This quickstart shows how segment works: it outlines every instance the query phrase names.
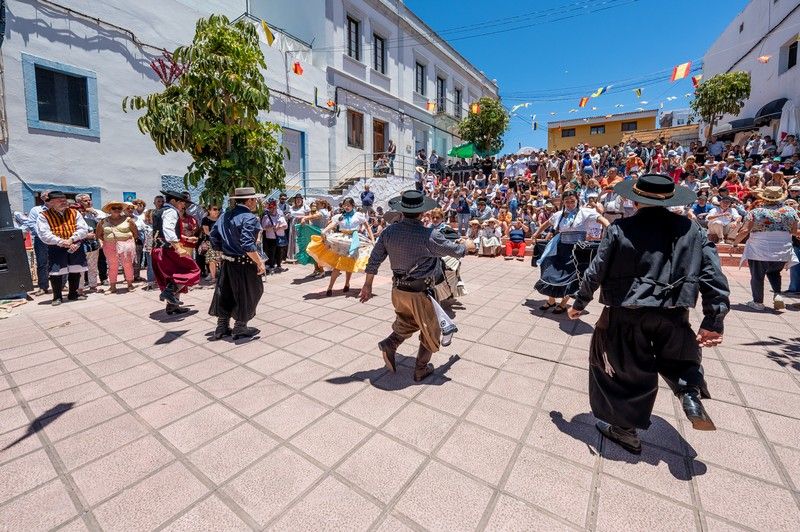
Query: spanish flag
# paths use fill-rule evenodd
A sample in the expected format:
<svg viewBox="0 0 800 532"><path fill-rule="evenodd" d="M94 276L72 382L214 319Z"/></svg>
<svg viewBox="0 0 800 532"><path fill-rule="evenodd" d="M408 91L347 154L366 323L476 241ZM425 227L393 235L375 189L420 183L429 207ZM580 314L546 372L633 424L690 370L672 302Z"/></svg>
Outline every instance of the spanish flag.
<svg viewBox="0 0 800 532"><path fill-rule="evenodd" d="M579 103L579 107L583 108L584 107L586 106L589 100L589 98L587 97L582 97Z"/></svg>
<svg viewBox="0 0 800 532"><path fill-rule="evenodd" d="M689 74L691 67L691 61L675 66L671 78L672 83L677 80L685 78Z"/></svg>
<svg viewBox="0 0 800 532"><path fill-rule="evenodd" d="M701 73L700 75L692 76L691 80L693 85L695 89L699 86L701 79L702 81L703 76Z"/></svg>
<svg viewBox="0 0 800 532"><path fill-rule="evenodd" d="M471 113L476 114L478 114L480 111L480 107L478 103L473 103L472 105L471 103L470 109Z"/></svg>
<svg viewBox="0 0 800 532"><path fill-rule="evenodd" d="M436 103L431 101L428 101L426 105L426 109L430 112L432 113L435 111L436 107Z"/></svg>
<svg viewBox="0 0 800 532"><path fill-rule="evenodd" d="M274 41L274 36L270 29L269 28L266 22L262 19L261 24L265 34L265 37L269 46L273 46L272 45Z"/></svg>
<svg viewBox="0 0 800 532"><path fill-rule="evenodd" d="M294 74L298 75L302 75L304 71L300 63L301 62L294 62L293 65L293 70Z"/></svg>

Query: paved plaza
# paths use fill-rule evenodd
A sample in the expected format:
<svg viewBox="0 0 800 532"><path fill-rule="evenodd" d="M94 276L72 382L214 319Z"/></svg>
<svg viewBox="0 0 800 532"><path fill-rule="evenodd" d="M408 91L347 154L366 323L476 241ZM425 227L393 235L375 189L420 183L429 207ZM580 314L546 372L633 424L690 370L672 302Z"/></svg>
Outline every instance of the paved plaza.
<svg viewBox="0 0 800 532"><path fill-rule="evenodd" d="M0 324L0 531L60 530L368 530L800 530L800 301L794 299L783 314L750 312L742 303L750 299L747 270L728 269L734 309L727 319L724 345L705 351L705 367L713 399L705 404L719 431L693 431L666 387L658 397L652 427L643 433L644 453L636 458L598 435L589 412L587 358L592 324L601 308L595 301L579 323L537 310L542 298L531 289L539 273L527 263L467 257L462 270L469 292L454 309L460 330L452 344L434 356L436 377L423 385L410 380L416 341L403 344L399 373L387 374L375 344L390 331L389 278L376 278L375 297L365 305L357 302L357 290L324 298L325 280L309 280L310 267L291 266L289 271L269 277L255 324L262 332L254 341L207 341L215 322L206 313L212 290L194 290L184 298L195 311L179 318L166 316L153 291L90 296L90 300L52 308L44 297L28 303ZM356 274L352 285L359 288L364 276Z"/></svg>

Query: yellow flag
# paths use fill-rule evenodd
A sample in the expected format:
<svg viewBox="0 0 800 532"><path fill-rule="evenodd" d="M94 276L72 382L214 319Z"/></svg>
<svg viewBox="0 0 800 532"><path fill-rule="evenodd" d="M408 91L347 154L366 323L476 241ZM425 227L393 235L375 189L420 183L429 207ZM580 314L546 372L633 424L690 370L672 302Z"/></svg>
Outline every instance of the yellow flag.
<svg viewBox="0 0 800 532"><path fill-rule="evenodd" d="M266 22L262 19L261 22L262 27L264 31L268 46L272 46L272 45L274 41L274 36L270 29L269 28Z"/></svg>

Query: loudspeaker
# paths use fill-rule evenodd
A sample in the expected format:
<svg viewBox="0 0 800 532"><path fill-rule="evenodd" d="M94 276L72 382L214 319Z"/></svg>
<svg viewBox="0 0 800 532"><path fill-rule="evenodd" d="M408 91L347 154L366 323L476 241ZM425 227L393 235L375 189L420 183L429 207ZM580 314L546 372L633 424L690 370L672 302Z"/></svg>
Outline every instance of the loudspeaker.
<svg viewBox="0 0 800 532"><path fill-rule="evenodd" d="M22 231L18 229L0 229L0 299L8 298L21 295L33 290L33 286L30 268L24 242Z"/></svg>

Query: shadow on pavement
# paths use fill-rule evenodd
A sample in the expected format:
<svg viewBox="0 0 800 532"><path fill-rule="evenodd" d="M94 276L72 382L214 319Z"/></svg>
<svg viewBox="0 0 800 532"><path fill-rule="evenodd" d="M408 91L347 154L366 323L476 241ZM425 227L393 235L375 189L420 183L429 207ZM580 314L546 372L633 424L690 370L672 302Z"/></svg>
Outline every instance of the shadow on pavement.
<svg viewBox="0 0 800 532"><path fill-rule="evenodd" d="M188 332L188 330L178 330L176 331L168 331L163 334L163 336L154 342L154 345L164 345L168 344L182 336Z"/></svg>
<svg viewBox="0 0 800 532"><path fill-rule="evenodd" d="M522 306L529 308L532 315L538 316L558 322L560 331L573 335L579 335L590 334L594 330L592 326L580 320L570 320L566 313L558 314L553 314L553 309L542 310L538 308L548 300L538 300L526 299Z"/></svg>
<svg viewBox="0 0 800 532"><path fill-rule="evenodd" d="M189 312L184 313L180 314L168 315L164 309L152 312L149 314L149 318L160 323L175 323L183 321L184 319L192 316L198 313L198 310L194 309L190 309Z"/></svg>
<svg viewBox="0 0 800 532"><path fill-rule="evenodd" d="M39 432L48 425L56 420L62 415L73 408L76 403L72 402L60 403L49 409L32 421L27 428L25 434L2 449L4 451L16 445Z"/></svg>
<svg viewBox="0 0 800 532"><path fill-rule="evenodd" d="M446 363L436 368L433 375L420 382L413 382L413 371L415 358L396 354L397 372L393 374L388 371L385 366L375 369L356 372L351 375L326 379L326 382L334 384L348 384L354 382L368 382L376 388L387 391L395 391L404 389L411 386L426 385L439 386L451 380L446 374L455 363L461 358L457 355L452 355Z"/></svg>
<svg viewBox="0 0 800 532"><path fill-rule="evenodd" d="M771 336L766 339L759 340L755 342L743 344L749 346L760 346L778 349L768 349L766 357L783 367L789 367L800 372L800 337L785 339L778 338L774 336Z"/></svg>
<svg viewBox="0 0 800 532"><path fill-rule="evenodd" d="M604 459L632 464L645 463L656 467L661 462L666 463L672 476L679 480L686 481L706 473L707 469L706 465L696 459L697 453L685 439L667 422L658 416L652 416L653 425L646 431L639 431L643 449L641 455L634 455L624 450L616 444L601 436L594 426L597 419L589 413L575 415L570 422L565 420L561 412L551 411L550 416L553 423L561 432L586 444L590 454L595 455L599 452ZM679 442L682 448L686 450L687 456L682 456L661 448L671 441ZM598 441L602 441L600 448L593 448ZM657 439L658 447L651 443L653 438ZM658 433L656 438L650 432Z"/></svg>

